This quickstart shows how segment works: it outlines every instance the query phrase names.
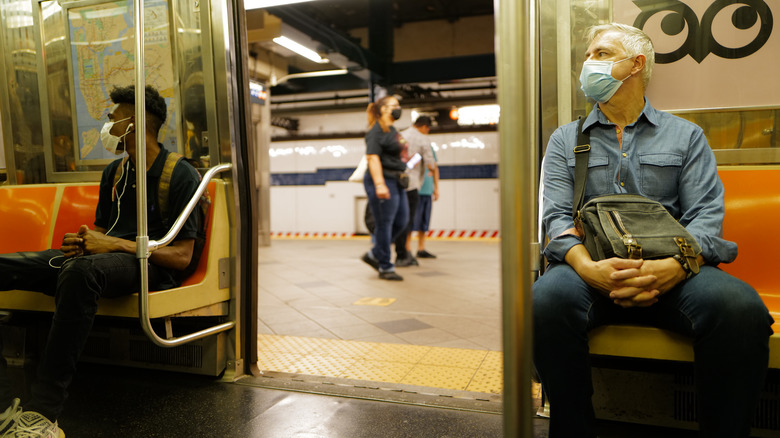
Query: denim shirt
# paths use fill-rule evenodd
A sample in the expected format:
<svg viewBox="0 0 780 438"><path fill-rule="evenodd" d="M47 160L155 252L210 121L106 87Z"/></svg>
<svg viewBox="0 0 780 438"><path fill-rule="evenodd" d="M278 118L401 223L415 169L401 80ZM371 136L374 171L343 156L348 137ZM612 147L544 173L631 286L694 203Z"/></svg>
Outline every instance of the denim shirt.
<svg viewBox="0 0 780 438"><path fill-rule="evenodd" d="M737 245L722 238L722 223L724 215L724 188L718 176L715 158L700 127L681 118L656 110L647 101L637 121L624 128L622 149L617 139L616 126L610 122L597 106L586 119L582 128L589 130L591 149L588 161L588 177L585 192L585 202L596 196L612 194L638 194L659 202L683 225L700 244L705 261L709 264L728 263L737 257ZM566 230L574 227L572 215L575 158L573 150L576 144L578 123L574 121L558 128L551 136L543 162L542 195L542 222L550 241L543 251L550 263L564 262L566 253L581 241L574 235L560 235Z"/></svg>

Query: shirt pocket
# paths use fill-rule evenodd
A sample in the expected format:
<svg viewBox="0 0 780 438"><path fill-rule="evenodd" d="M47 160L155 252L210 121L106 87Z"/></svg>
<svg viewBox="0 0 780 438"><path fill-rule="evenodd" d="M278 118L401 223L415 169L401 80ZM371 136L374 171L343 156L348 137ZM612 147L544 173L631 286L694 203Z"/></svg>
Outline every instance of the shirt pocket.
<svg viewBox="0 0 780 438"><path fill-rule="evenodd" d="M609 160L607 156L594 156L592 155L588 157L587 183L585 190L585 198L587 199L591 197L601 195L608 192L610 179L608 170ZM568 159L571 175L575 175L575 158Z"/></svg>
<svg viewBox="0 0 780 438"><path fill-rule="evenodd" d="M662 154L639 154L641 186L642 192L648 196L657 197L674 197L678 192L678 181L684 159L681 155L670 153Z"/></svg>

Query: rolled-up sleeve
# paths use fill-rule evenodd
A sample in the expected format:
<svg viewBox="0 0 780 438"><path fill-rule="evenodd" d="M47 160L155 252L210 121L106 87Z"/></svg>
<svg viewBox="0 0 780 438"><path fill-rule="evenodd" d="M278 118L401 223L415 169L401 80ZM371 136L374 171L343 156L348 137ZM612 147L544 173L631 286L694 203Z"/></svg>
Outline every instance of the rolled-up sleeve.
<svg viewBox="0 0 780 438"><path fill-rule="evenodd" d="M689 155L681 172L680 185L678 190L681 214L679 221L691 234L697 241L702 249L702 255L709 264L729 263L737 257L737 247L736 243L723 239L723 229L722 225L725 213L724 188L717 173L717 164L713 153L700 127L695 127L690 135Z"/></svg>
<svg viewBox="0 0 780 438"><path fill-rule="evenodd" d="M544 255L550 263L564 262L566 253L574 246L582 242L577 237L569 234L563 235L561 234L574 226L572 215L573 189L574 182L568 167L568 163L565 150L566 138L575 138L577 122L557 128L550 138L542 165L543 173L541 191L542 189L542 222L545 233L551 240L544 249Z"/></svg>

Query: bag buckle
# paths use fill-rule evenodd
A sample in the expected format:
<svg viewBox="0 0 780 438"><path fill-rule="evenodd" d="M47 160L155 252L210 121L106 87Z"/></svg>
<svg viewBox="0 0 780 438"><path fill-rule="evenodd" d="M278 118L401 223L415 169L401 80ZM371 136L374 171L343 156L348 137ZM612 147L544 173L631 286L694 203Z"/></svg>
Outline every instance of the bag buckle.
<svg viewBox="0 0 780 438"><path fill-rule="evenodd" d="M623 241L626 247L627 251L627 259L642 259L642 246L630 235L624 235Z"/></svg>
<svg viewBox="0 0 780 438"><path fill-rule="evenodd" d="M588 152L592 149L591 148L590 144L586 144L582 145L579 145L575 146L574 151L575 154L579 153Z"/></svg>
<svg viewBox="0 0 780 438"><path fill-rule="evenodd" d="M685 238L681 237L675 237L674 240L680 249L682 255L686 260L691 272L694 274L698 274L699 270L699 266L697 261L697 257L692 247Z"/></svg>

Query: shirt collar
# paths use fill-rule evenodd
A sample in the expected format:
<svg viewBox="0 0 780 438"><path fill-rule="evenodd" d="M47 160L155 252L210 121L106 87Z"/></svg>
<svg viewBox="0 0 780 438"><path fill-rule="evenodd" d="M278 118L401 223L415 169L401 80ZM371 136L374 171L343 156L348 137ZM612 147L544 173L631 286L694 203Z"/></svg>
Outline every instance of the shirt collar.
<svg viewBox="0 0 780 438"><path fill-rule="evenodd" d="M583 130L586 130L596 124L607 125L611 124L607 118L600 109L597 104L592 111L588 115L583 125ZM637 121L628 126L634 125L643 119L655 126L658 126L659 111L650 105L649 100L645 97L645 105Z"/></svg>

